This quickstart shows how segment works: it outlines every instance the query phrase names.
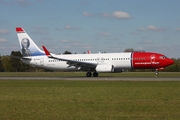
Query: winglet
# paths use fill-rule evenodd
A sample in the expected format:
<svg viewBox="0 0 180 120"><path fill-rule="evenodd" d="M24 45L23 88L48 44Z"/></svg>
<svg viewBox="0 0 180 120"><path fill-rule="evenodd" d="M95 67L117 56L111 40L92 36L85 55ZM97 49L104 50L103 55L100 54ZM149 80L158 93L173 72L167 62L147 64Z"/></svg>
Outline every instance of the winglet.
<svg viewBox="0 0 180 120"><path fill-rule="evenodd" d="M91 54L91 52L92 51L88 50L88 54Z"/></svg>
<svg viewBox="0 0 180 120"><path fill-rule="evenodd" d="M45 46L42 46L43 49L47 57L52 57L52 56L48 50L47 50Z"/></svg>
<svg viewBox="0 0 180 120"><path fill-rule="evenodd" d="M16 29L17 34L18 33L23 33L26 32L22 29L24 28L18 27Z"/></svg>

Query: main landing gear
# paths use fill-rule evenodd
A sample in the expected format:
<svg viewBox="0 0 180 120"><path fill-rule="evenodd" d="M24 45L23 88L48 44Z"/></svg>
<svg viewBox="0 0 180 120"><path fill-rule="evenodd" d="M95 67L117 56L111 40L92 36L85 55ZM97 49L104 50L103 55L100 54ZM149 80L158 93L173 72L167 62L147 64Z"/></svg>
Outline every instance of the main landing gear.
<svg viewBox="0 0 180 120"><path fill-rule="evenodd" d="M87 72L86 75L86 77L91 77L92 75L92 73L91 72ZM98 77L98 73L97 72L93 72L93 77Z"/></svg>

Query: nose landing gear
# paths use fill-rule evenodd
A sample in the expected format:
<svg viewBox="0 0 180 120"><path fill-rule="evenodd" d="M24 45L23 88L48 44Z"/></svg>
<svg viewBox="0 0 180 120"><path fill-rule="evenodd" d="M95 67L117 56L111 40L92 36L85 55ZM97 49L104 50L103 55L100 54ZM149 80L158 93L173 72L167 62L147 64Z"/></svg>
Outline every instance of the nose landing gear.
<svg viewBox="0 0 180 120"><path fill-rule="evenodd" d="M163 70L165 68L163 67L161 68L157 68L155 72L155 77L158 77L159 73L159 70Z"/></svg>
<svg viewBox="0 0 180 120"><path fill-rule="evenodd" d="M158 77L159 73L160 72L156 69L155 73L155 77Z"/></svg>

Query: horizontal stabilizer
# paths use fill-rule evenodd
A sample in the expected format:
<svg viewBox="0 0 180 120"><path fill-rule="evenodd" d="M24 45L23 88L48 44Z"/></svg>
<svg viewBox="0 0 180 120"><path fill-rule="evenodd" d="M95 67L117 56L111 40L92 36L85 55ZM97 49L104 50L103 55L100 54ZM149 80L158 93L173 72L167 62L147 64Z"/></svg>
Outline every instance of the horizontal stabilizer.
<svg viewBox="0 0 180 120"><path fill-rule="evenodd" d="M13 58L20 59L31 60L33 58L27 57L15 56L11 56L13 55L9 56Z"/></svg>

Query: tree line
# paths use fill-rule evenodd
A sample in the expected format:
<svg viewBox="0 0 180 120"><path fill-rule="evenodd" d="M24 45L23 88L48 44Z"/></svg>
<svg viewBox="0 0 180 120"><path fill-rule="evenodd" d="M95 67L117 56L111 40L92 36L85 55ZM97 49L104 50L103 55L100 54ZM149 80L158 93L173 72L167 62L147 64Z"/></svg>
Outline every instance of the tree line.
<svg viewBox="0 0 180 120"><path fill-rule="evenodd" d="M11 55L4 56L0 56L0 72L29 72L46 71L53 71L51 70L44 69L42 68L34 67L30 65L24 63L19 59L17 59L19 56L19 58L22 57L22 53L21 55L20 51L13 51L12 50ZM170 66L167 67L163 70L161 71L170 72L180 72L180 58L177 59L173 58L174 62L174 64ZM127 71L131 71L148 72L155 71L154 69L150 70L151 69L135 69L133 70L125 70ZM125 52L131 52L135 50L131 49L125 49L124 53ZM66 51L62 54L73 54L70 51ZM15 57L11 57L14 56L16 56L16 58ZM145 51L140 51L143 52Z"/></svg>

